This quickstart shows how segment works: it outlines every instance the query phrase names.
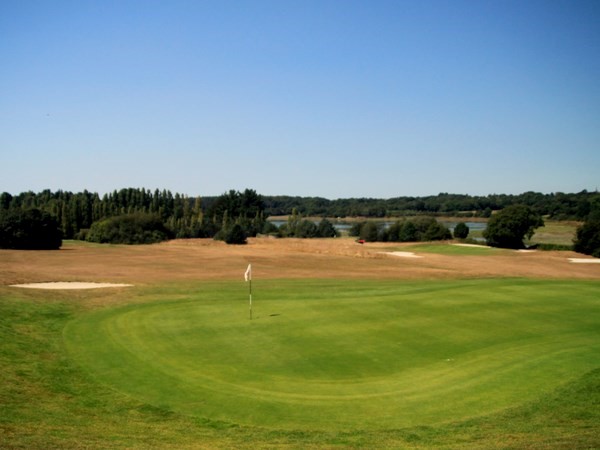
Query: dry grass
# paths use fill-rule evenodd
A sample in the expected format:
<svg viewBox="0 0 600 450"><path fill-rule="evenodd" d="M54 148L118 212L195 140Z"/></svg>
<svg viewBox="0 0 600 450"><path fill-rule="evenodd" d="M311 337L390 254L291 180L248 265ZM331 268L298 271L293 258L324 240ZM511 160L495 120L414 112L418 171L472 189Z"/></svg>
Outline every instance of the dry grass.
<svg viewBox="0 0 600 450"><path fill-rule="evenodd" d="M63 281L78 281L128 283L148 285L170 281L243 279L244 270L250 261L253 265L253 273L255 278L327 278L376 279L422 279L500 277L523 277L553 279L600 279L599 265L571 264L567 258L582 256L576 253L565 251L535 252L527 253L505 250L483 255L446 255L422 252L423 258L403 258L382 254L383 251L401 250L403 246L378 243L360 245L347 238L310 240L255 238L244 246L231 246L209 239L178 240L147 246L100 246L67 241L60 251L22 251L0 250L0 285L34 282Z"/></svg>

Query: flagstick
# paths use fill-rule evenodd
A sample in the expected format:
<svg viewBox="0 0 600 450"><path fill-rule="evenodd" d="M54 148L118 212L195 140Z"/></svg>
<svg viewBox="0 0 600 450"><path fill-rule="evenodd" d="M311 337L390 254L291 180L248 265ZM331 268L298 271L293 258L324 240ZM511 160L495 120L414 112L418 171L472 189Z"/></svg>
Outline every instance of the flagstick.
<svg viewBox="0 0 600 450"><path fill-rule="evenodd" d="M250 320L252 320L252 281L250 277L249 282L249 312Z"/></svg>
<svg viewBox="0 0 600 450"><path fill-rule="evenodd" d="M249 282L249 317L251 321L252 319L252 275L251 264L249 264L244 276L246 282Z"/></svg>

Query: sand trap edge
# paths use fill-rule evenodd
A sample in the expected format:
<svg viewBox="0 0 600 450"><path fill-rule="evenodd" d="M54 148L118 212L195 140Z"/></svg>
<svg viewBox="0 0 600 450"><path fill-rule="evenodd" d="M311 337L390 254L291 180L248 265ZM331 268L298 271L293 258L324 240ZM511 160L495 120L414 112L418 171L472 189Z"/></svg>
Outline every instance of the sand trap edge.
<svg viewBox="0 0 600 450"><path fill-rule="evenodd" d="M422 256L420 255L416 255L416 254L412 252L399 251L396 251L392 252L380 252L378 253L385 254L397 257L416 258L422 258Z"/></svg>
<svg viewBox="0 0 600 450"><path fill-rule="evenodd" d="M55 290L60 289L72 290L77 289L93 289L104 288L127 287L134 286L130 284L109 283L81 282L45 282L41 283L35 283L19 284L9 285L12 287L36 289L51 289Z"/></svg>
<svg viewBox="0 0 600 450"><path fill-rule="evenodd" d="M584 258L568 258L571 263L579 263L596 264L600 263L600 259Z"/></svg>

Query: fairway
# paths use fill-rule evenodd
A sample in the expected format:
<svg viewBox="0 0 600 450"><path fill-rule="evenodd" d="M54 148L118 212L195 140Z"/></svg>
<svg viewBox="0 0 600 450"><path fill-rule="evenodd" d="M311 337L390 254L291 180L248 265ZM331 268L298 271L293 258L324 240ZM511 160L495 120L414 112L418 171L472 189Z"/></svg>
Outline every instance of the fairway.
<svg viewBox="0 0 600 450"><path fill-rule="evenodd" d="M186 282L138 289L139 301L92 310L68 323L63 332L69 355L97 381L117 391L164 410L225 423L283 430L389 430L403 427L444 424L492 414L541 398L563 385L600 366L600 327L597 319L600 290L598 281L568 281L503 278L464 280L258 280L254 283L254 320L248 320L247 286L241 281Z"/></svg>

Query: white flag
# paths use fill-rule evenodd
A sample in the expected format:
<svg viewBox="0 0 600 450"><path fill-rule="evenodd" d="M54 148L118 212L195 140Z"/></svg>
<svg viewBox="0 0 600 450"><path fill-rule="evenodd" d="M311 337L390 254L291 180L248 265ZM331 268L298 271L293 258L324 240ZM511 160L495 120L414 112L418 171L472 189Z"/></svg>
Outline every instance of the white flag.
<svg viewBox="0 0 600 450"><path fill-rule="evenodd" d="M247 282L251 280L251 264L249 264L246 271L244 275L246 283Z"/></svg>

